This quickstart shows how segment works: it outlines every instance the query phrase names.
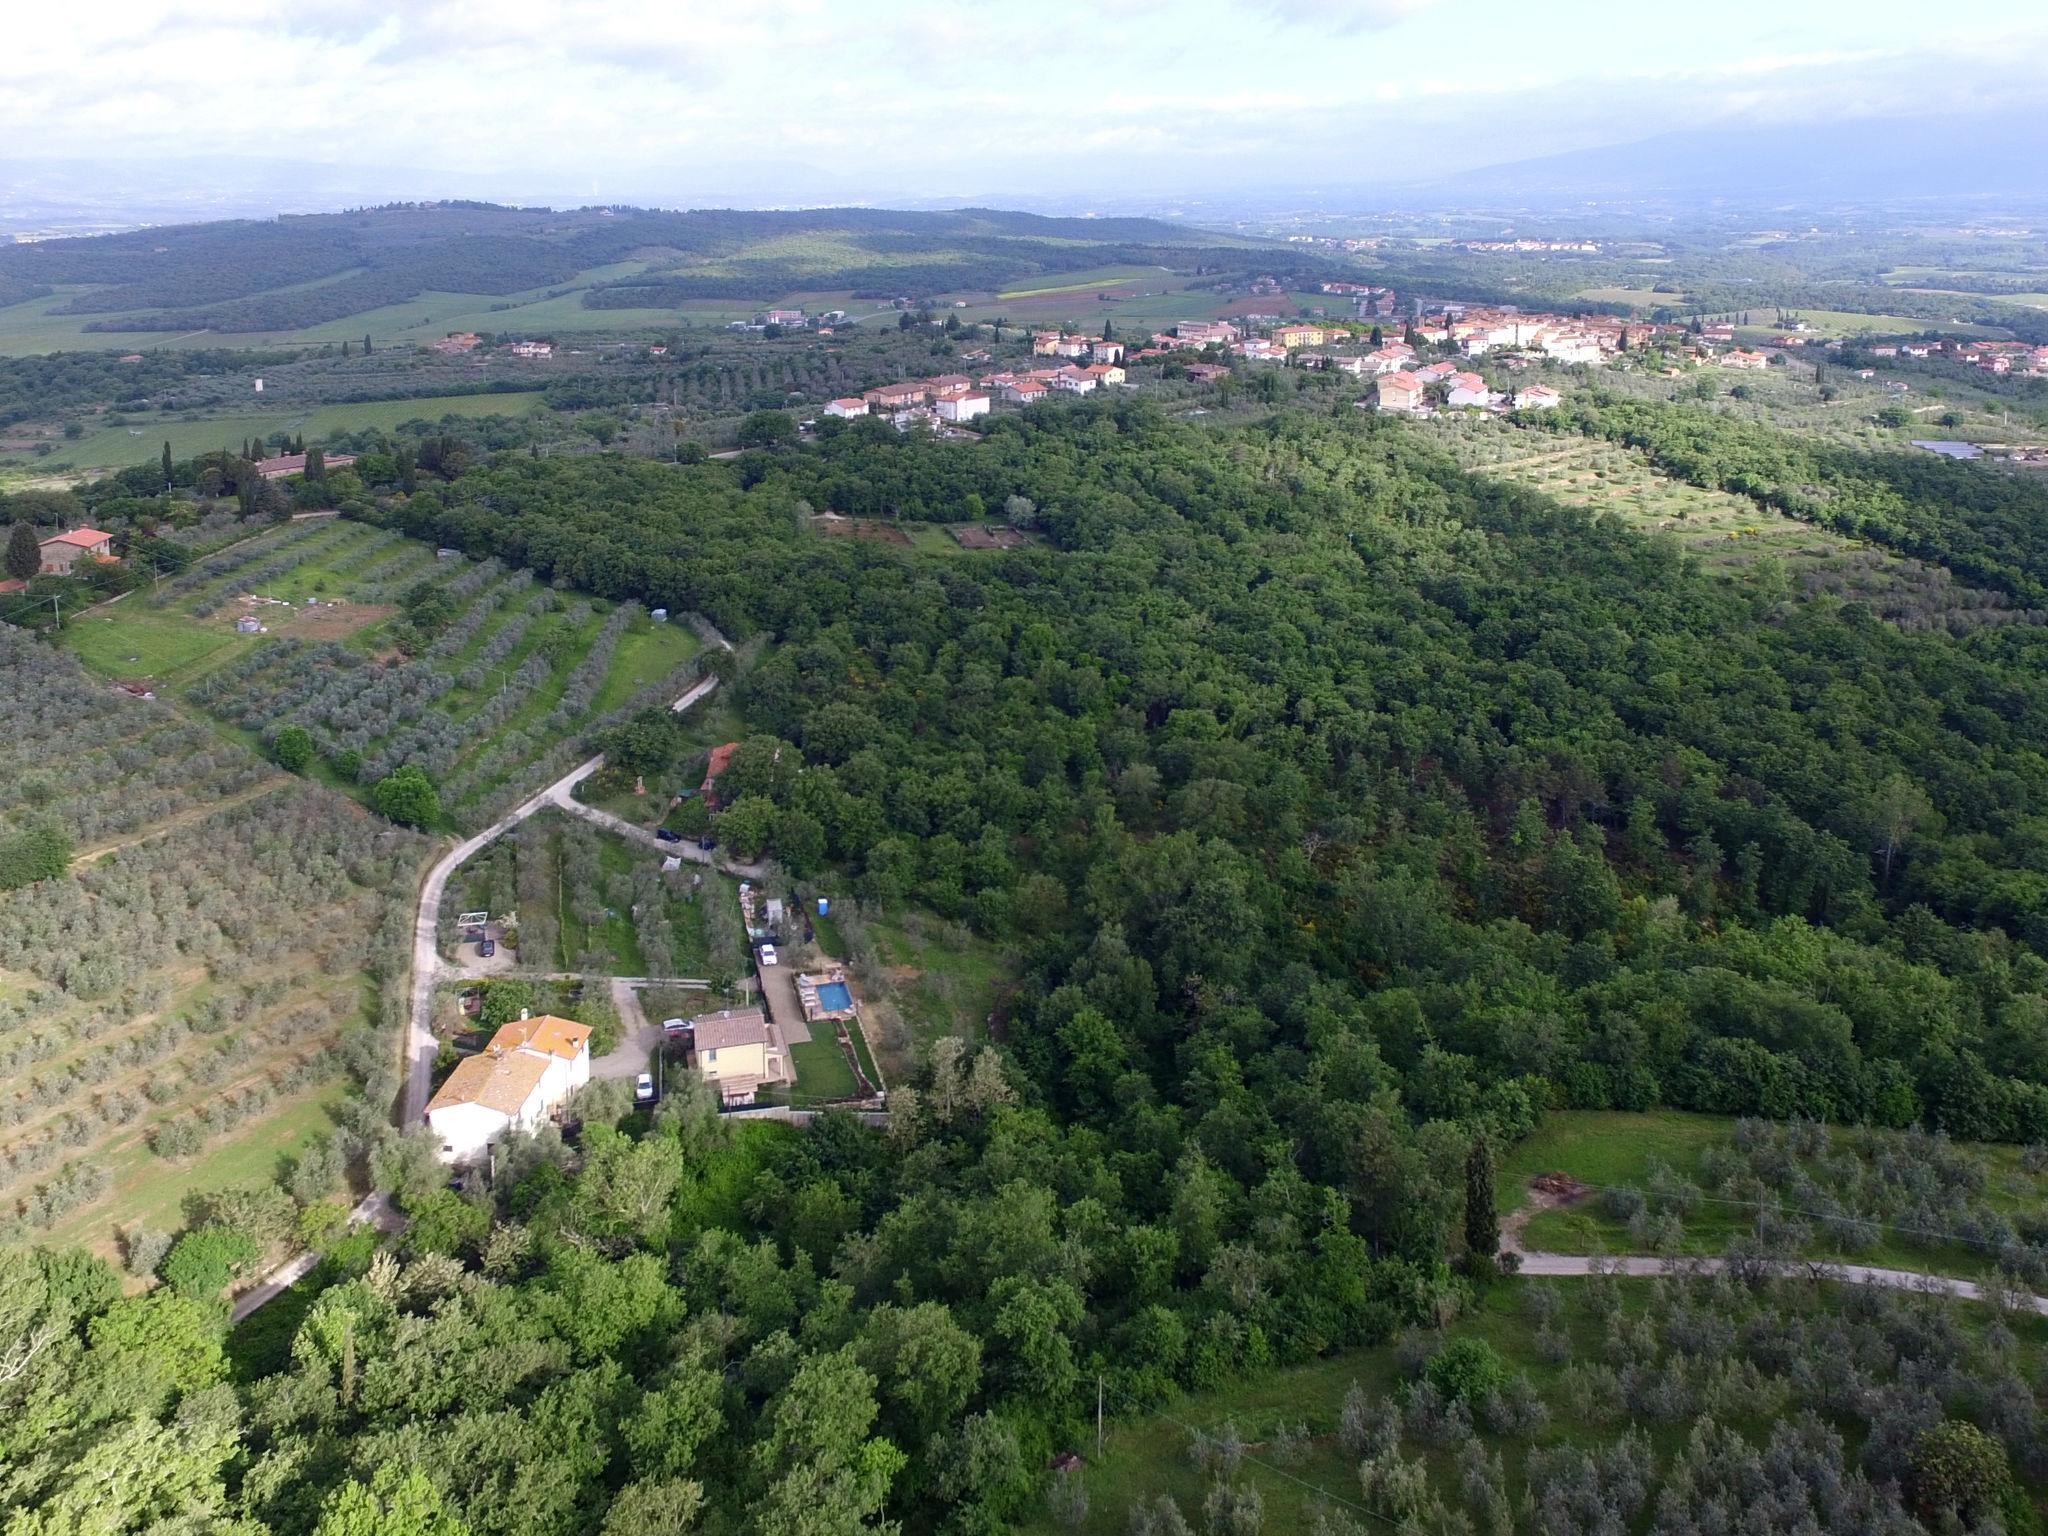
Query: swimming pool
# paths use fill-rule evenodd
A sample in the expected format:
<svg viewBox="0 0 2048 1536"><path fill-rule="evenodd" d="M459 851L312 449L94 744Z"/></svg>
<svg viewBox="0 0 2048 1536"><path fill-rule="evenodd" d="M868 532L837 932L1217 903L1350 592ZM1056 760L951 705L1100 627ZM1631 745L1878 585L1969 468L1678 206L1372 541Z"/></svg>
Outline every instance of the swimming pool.
<svg viewBox="0 0 2048 1536"><path fill-rule="evenodd" d="M817 987L818 1005L821 1012L852 1010L852 1000L849 987L842 982L826 982Z"/></svg>

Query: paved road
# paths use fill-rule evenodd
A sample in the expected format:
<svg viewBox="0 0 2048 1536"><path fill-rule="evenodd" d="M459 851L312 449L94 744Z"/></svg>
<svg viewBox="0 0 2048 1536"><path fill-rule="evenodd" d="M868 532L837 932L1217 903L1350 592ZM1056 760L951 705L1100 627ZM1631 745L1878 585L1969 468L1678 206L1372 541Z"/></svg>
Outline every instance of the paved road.
<svg viewBox="0 0 2048 1536"><path fill-rule="evenodd" d="M611 813L577 800L566 788L554 803L565 812L666 855L676 856L688 862L703 864L744 879L764 878L766 866L759 863L747 863L734 860L719 850L705 851L691 841L671 843L655 837L652 831Z"/></svg>
<svg viewBox="0 0 2048 1536"><path fill-rule="evenodd" d="M1773 1265L1781 1274L1797 1277L1811 1274L1843 1283L1898 1289L1971 1300L1985 1300L1983 1288L1973 1282L1910 1271L1862 1265L1813 1264L1789 1261ZM1660 1257L1638 1255L1614 1258L1534 1252L1521 1254L1521 1274L1536 1276L1584 1276L1599 1272L1614 1272L1629 1276L1659 1276L1671 1272L1673 1264ZM1715 1257L1677 1260L1677 1267L1717 1274L1727 1268L1726 1261ZM2021 1304L2038 1314L2048 1316L2048 1297L2022 1294Z"/></svg>
<svg viewBox="0 0 2048 1536"><path fill-rule="evenodd" d="M432 1029L434 996L443 968L438 952L438 917L447 881L457 868L506 831L547 806L574 807L573 789L603 766L602 754L592 757L540 791L484 831L460 843L434 864L423 881L416 916L412 966L412 998L408 1077L399 1103L398 1122L403 1130L418 1124L425 1112L438 1045ZM670 706L677 713L689 708L718 686L716 677L707 675Z"/></svg>
<svg viewBox="0 0 2048 1536"><path fill-rule="evenodd" d="M238 1323L306 1276L318 1263L320 1255L311 1251L301 1254L274 1269L257 1285L235 1297L231 1307L231 1320ZM390 1233L402 1229L403 1219L387 1195L374 1192L352 1209L347 1219L347 1225L372 1224L379 1232Z"/></svg>

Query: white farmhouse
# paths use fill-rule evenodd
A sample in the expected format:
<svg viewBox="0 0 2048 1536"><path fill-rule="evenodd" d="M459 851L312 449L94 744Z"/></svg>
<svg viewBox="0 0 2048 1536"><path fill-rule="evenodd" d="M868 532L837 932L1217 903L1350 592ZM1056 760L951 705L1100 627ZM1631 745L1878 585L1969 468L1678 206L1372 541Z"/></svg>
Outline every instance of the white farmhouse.
<svg viewBox="0 0 2048 1536"><path fill-rule="evenodd" d="M441 1140L442 1160L462 1164L480 1155L492 1140L513 1130L533 1131L577 1088L588 1082L590 1074L589 1027L551 1014L509 1022L498 1030L485 1050L460 1062L427 1106L426 1119Z"/></svg>

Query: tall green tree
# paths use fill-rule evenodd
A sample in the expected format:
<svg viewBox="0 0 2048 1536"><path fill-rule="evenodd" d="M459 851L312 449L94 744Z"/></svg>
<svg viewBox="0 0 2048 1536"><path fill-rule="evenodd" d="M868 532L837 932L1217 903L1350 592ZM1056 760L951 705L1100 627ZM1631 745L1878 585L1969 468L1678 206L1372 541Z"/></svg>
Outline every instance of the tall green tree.
<svg viewBox="0 0 2048 1536"><path fill-rule="evenodd" d="M1466 1159L1464 1229L1466 1260L1474 1274L1482 1277L1491 1276L1496 1267L1500 1236L1495 1190L1495 1169L1490 1136L1483 1132L1474 1137Z"/></svg>
<svg viewBox="0 0 2048 1536"><path fill-rule="evenodd" d="M373 807L390 819L403 825L423 828L433 825L440 817L438 794L430 778L418 764L406 763L374 786L371 795Z"/></svg>
<svg viewBox="0 0 2048 1536"><path fill-rule="evenodd" d="M15 522L9 533L5 562L8 575L15 579L25 581L37 576L41 565L40 547L34 528L29 522Z"/></svg>

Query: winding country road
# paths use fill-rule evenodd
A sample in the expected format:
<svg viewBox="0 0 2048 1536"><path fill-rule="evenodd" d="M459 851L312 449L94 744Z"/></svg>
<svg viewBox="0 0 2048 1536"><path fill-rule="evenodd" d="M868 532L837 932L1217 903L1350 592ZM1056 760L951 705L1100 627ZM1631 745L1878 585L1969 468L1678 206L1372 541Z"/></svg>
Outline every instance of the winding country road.
<svg viewBox="0 0 2048 1536"><path fill-rule="evenodd" d="M408 1129L422 1121L438 1047L432 1028L435 993L444 971L438 948L439 913L448 879L470 858L514 826L550 805L582 815L591 810L574 800L573 790L602 766L604 758L599 753L539 791L483 831L458 844L434 863L422 884L415 922L408 1073L398 1107L399 1128ZM708 674L669 706L674 713L687 710L719 685L716 677ZM710 863L712 857L690 844L656 845ZM622 821L618 824L654 843L652 836Z"/></svg>

